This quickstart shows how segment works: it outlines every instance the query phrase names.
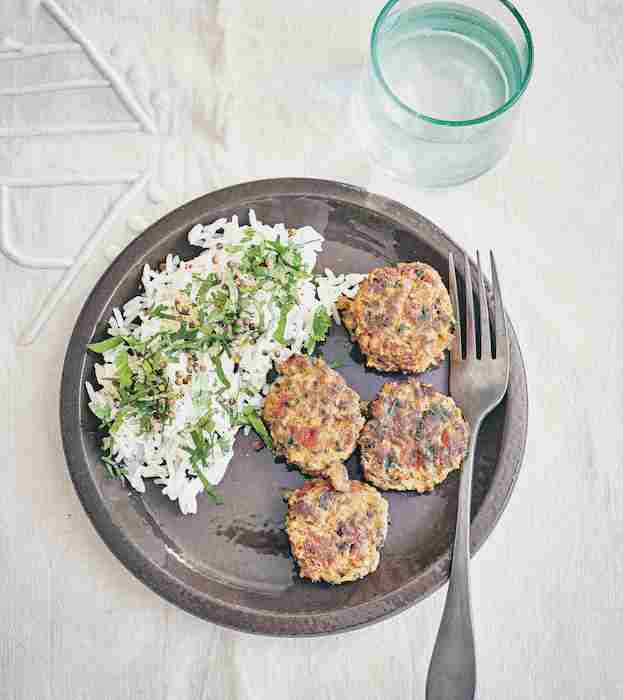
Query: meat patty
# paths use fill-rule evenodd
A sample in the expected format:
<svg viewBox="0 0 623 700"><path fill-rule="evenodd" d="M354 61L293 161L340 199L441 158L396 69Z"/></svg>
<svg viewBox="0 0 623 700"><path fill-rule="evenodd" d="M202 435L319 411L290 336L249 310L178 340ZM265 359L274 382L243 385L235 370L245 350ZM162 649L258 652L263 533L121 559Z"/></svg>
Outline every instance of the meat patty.
<svg viewBox="0 0 623 700"><path fill-rule="evenodd" d="M278 367L281 376L274 382L264 402L263 417L270 429L276 452L308 474L328 477L337 490L348 490L348 476L343 462L352 454L365 421L362 414L359 396L347 386L342 376L328 367L321 358L315 359L295 354Z"/></svg>
<svg viewBox="0 0 623 700"><path fill-rule="evenodd" d="M449 295L437 271L425 263L411 262L372 270L360 285L357 293L352 300L344 296L339 299L337 305L341 312L344 324L365 355L367 365L383 371L423 372L443 359L444 352L453 342L455 321Z"/></svg>
<svg viewBox="0 0 623 700"><path fill-rule="evenodd" d="M334 584L339 584L361 578L377 569L380 558L380 549L384 546L388 525L388 503L373 487L354 480L348 493L334 491L328 482L323 480L312 480L291 494L288 499L288 512L286 520L286 527L293 555L298 564L300 576L315 581L321 580Z"/></svg>
<svg viewBox="0 0 623 700"><path fill-rule="evenodd" d="M433 387L411 379L404 382L387 382L370 406L370 417L360 437L361 455L365 480L384 490L414 490L420 492L430 491L445 479L450 472L460 468L468 447L469 439L469 428L459 409L451 398L435 391Z"/></svg>

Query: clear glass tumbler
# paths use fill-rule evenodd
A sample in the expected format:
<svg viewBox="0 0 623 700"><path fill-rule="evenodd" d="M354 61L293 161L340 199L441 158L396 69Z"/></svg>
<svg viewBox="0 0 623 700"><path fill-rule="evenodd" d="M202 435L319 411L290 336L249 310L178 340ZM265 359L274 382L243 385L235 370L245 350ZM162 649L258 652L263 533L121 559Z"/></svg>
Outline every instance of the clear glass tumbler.
<svg viewBox="0 0 623 700"><path fill-rule="evenodd" d="M533 42L527 24L514 6L506 0L467 0L463 3L425 0L389 0L379 15L373 29L369 56L363 71L360 89L353 99L353 119L363 144L372 160L395 177L421 187L442 187L462 183L489 170L508 150L518 112L520 99L530 80L533 64Z"/></svg>

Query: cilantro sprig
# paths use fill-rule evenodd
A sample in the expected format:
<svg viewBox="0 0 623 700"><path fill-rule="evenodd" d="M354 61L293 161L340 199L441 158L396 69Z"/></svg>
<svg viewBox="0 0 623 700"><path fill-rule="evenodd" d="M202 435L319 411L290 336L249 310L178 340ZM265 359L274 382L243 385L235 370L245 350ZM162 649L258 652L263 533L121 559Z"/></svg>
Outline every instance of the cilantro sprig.
<svg viewBox="0 0 623 700"><path fill-rule="evenodd" d="M118 346L125 342L123 336L114 336L100 342L87 345L87 348L91 351L100 354L102 354L109 350L113 349Z"/></svg>
<svg viewBox="0 0 623 700"><path fill-rule="evenodd" d="M223 503L223 499L218 493L202 471L202 467L208 467L210 458L213 448L212 440L206 440L203 430L199 428L195 428L189 432L194 446L182 448L189 453L189 459L195 475L200 479L205 491L212 499L215 503L219 505Z"/></svg>
<svg viewBox="0 0 623 700"><path fill-rule="evenodd" d="M248 425L253 428L253 429L271 451L274 449L274 444L270 435L257 409L247 406L240 415L239 419L240 425Z"/></svg>
<svg viewBox="0 0 623 700"><path fill-rule="evenodd" d="M331 319L325 308L321 306L316 310L312 324L312 330L305 344L307 352L311 355L313 352L317 343L326 340L326 337L331 325Z"/></svg>
<svg viewBox="0 0 623 700"><path fill-rule="evenodd" d="M277 326L273 335L273 338L282 345L285 346L290 342L285 338L285 331L287 323L287 318L290 311L293 307L293 303L284 303L280 309L280 315Z"/></svg>

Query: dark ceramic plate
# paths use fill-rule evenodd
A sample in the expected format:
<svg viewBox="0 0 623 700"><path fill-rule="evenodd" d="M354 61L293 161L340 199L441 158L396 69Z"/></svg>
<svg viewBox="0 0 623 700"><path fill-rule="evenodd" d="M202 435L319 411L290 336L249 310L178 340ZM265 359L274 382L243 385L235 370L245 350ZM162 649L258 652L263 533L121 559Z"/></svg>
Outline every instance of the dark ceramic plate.
<svg viewBox="0 0 623 700"><path fill-rule="evenodd" d="M200 197L163 218L125 249L99 281L80 314L68 348L62 380L61 417L64 447L71 476L80 498L97 531L117 557L143 582L177 606L213 622L250 632L279 635L308 635L330 633L359 627L405 609L439 587L447 578L459 479L456 471L430 495L388 494L392 522L379 569L364 580L336 587L299 580L282 527L286 508L281 498L282 489L302 485L302 477L274 460L268 451L254 452L252 437L238 436L233 460L219 489L225 504L217 507L203 496L197 516L181 516L177 506L152 487L142 496L108 478L100 459L98 424L88 409L84 381L93 377L93 357L85 352L87 343L103 338L111 311L136 294L143 264L154 265L170 251L189 258L201 252L187 243L186 234L193 225L237 214L244 223L252 206L261 220L295 227L310 224L327 238L318 268L329 266L336 272L367 271L378 265L417 259L433 265L447 281L447 255L460 249L439 229L417 213L393 201L344 184L309 179L278 179L243 184ZM510 383L507 399L484 421L476 453L472 513L472 551L476 550L491 532L511 493L523 455L527 424L527 393L525 372L516 338L512 332ZM389 376L367 370L341 328L335 327L322 351L327 360L346 360L340 372L363 399L370 399ZM448 364L420 377L446 393L448 387ZM351 476L360 477L356 456L349 461Z"/></svg>

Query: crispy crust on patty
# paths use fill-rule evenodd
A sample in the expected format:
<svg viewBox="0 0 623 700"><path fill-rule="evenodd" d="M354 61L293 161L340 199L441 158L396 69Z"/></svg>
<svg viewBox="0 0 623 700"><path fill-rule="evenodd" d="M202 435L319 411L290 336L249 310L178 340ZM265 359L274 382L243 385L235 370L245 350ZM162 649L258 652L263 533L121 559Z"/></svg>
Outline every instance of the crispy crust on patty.
<svg viewBox="0 0 623 700"><path fill-rule="evenodd" d="M286 527L293 555L298 564L300 576L315 581L321 580L334 584L338 584L359 579L376 570L380 559L380 551L385 541L388 525L388 503L373 487L354 480L348 493L334 491L326 480L312 480L291 494L288 499L288 514L286 520Z"/></svg>
<svg viewBox="0 0 623 700"><path fill-rule="evenodd" d="M281 376L274 382L264 402L263 417L270 429L276 452L308 474L328 477L337 490L348 490L348 476L343 463L353 452L365 420L362 414L359 396L347 386L341 375L331 369L319 358L312 359L302 355L294 355L278 367Z"/></svg>
<svg viewBox="0 0 623 700"><path fill-rule="evenodd" d="M430 491L445 479L450 472L460 468L468 447L469 437L469 428L460 410L451 398L435 391L433 387L411 379L404 382L390 382L385 384L370 407L370 418L360 436L361 455L365 480L384 490L414 490L420 492Z"/></svg>
<svg viewBox="0 0 623 700"><path fill-rule="evenodd" d="M398 263L395 267L383 267L372 270L360 285L357 294L352 300L344 296L339 299L337 305L341 312L344 324L365 355L367 365L383 371L422 372L443 359L444 352L453 342L455 321L449 295L437 271L424 262Z"/></svg>

